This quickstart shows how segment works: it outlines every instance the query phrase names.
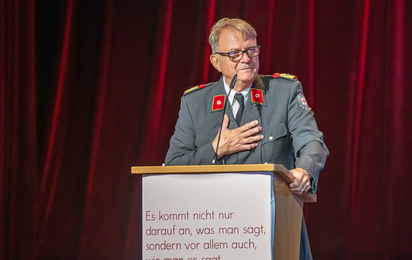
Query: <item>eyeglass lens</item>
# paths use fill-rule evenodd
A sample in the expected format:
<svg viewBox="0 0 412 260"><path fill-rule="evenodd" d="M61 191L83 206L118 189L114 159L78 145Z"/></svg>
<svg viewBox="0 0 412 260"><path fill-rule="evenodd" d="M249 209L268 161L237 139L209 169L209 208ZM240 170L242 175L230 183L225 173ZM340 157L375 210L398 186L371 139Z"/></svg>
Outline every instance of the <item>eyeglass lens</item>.
<svg viewBox="0 0 412 260"><path fill-rule="evenodd" d="M259 47L253 47L243 51L239 50L241 51L231 52L229 55L229 56L233 62L234 61L240 60L242 59L245 52L246 52L250 59L251 58L259 55Z"/></svg>

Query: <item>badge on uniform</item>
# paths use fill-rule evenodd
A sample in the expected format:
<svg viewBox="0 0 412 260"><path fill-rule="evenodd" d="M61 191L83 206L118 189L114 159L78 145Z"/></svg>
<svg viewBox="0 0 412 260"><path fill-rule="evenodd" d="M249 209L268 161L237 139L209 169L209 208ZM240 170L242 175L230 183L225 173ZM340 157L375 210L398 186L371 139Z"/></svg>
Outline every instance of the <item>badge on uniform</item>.
<svg viewBox="0 0 412 260"><path fill-rule="evenodd" d="M223 93L223 95L214 96L213 100L212 109L213 111L222 110L224 108L224 104L226 99L226 97Z"/></svg>
<svg viewBox="0 0 412 260"><path fill-rule="evenodd" d="M206 85L204 84L199 85L191 88L185 91L184 91L183 95L185 95L199 89L205 88L203 87L210 85L210 83Z"/></svg>
<svg viewBox="0 0 412 260"><path fill-rule="evenodd" d="M263 91L259 89L256 89L252 88L251 91L251 99L253 103L263 104L264 102L263 95Z"/></svg>
<svg viewBox="0 0 412 260"><path fill-rule="evenodd" d="M299 105L300 107L305 110L309 110L310 109L306 100L302 92L299 92L297 96L297 101L298 99Z"/></svg>
<svg viewBox="0 0 412 260"><path fill-rule="evenodd" d="M272 77L275 78L281 78L293 80L297 78L297 76L285 73L274 73Z"/></svg>

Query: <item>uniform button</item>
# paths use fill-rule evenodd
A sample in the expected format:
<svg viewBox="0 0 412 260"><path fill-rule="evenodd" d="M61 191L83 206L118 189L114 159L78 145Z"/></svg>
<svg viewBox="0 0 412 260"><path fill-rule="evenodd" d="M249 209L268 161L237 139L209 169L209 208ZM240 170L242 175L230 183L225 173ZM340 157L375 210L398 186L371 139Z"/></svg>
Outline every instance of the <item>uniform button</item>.
<svg viewBox="0 0 412 260"><path fill-rule="evenodd" d="M273 136L271 136L270 135L269 140L273 140Z"/></svg>

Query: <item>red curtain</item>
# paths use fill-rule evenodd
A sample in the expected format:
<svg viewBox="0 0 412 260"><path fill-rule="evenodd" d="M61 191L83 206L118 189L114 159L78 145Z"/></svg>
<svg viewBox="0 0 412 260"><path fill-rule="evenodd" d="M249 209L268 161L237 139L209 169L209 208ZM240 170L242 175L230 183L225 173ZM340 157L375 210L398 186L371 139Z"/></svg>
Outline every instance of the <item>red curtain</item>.
<svg viewBox="0 0 412 260"><path fill-rule="evenodd" d="M305 215L314 259L408 259L412 253L411 196L412 164L408 154L412 141L407 129L411 128L412 90L407 84L412 81L412 34L411 1L401 0L324 1L260 0L149 1L77 0L43 1L0 0L0 259L139 259L141 254L141 178L130 174L130 166L159 165L163 162L175 124L183 91L195 85L219 80L219 74L209 63L208 33L214 22L223 17L240 17L251 23L258 31L258 43L262 45L260 74L285 72L299 76L331 153L320 178L317 204L305 205Z"/></svg>

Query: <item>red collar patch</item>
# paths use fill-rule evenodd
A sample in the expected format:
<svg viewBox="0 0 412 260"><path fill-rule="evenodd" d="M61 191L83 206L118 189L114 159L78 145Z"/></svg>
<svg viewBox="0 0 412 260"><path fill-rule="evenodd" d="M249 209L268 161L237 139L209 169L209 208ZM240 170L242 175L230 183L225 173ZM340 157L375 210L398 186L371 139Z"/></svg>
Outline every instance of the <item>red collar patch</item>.
<svg viewBox="0 0 412 260"><path fill-rule="evenodd" d="M251 99L253 103L257 103L262 104L264 103L263 92L262 90L258 89L256 89L252 88L251 91Z"/></svg>
<svg viewBox="0 0 412 260"><path fill-rule="evenodd" d="M225 102L226 98L226 95L223 94L223 95L214 96L213 101L212 107L212 111L222 110L224 107Z"/></svg>

